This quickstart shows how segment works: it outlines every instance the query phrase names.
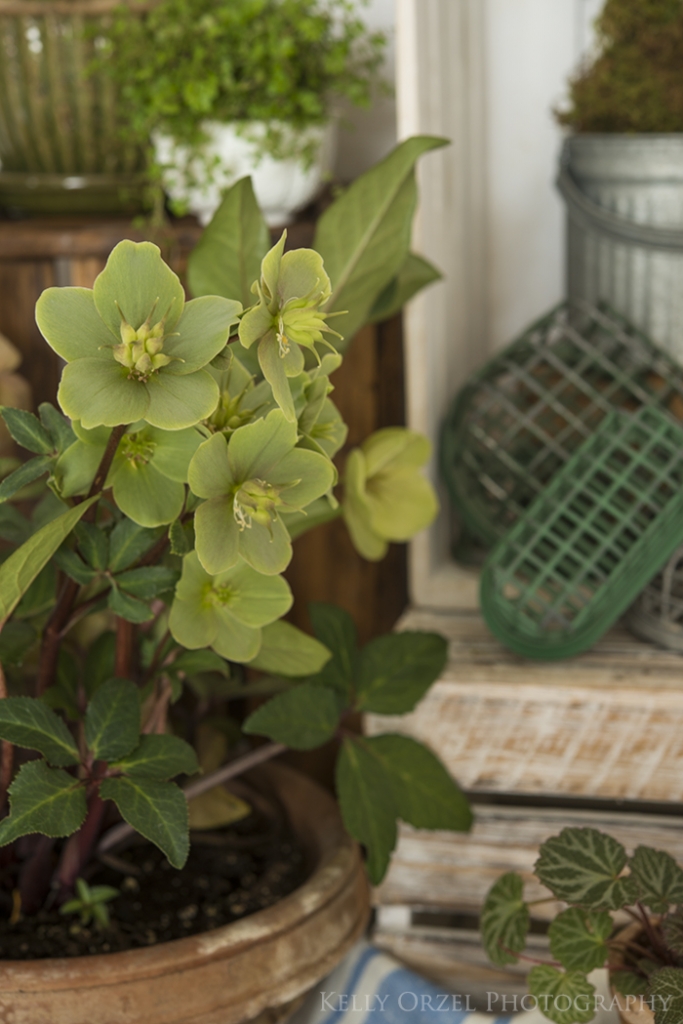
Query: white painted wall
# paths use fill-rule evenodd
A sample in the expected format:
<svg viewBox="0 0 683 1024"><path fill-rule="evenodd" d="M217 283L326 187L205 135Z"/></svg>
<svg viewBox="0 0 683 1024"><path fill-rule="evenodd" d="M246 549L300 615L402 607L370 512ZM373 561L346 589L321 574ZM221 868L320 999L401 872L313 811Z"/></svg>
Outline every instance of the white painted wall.
<svg viewBox="0 0 683 1024"><path fill-rule="evenodd" d="M341 128L334 176L343 181L350 181L384 157L396 144L396 100L392 95L378 97L372 107L367 111L345 106L341 114L349 124ZM385 78L393 89L395 74L395 0L370 0L367 5L356 0L359 13L372 31L384 31L388 37L387 56L384 71Z"/></svg>

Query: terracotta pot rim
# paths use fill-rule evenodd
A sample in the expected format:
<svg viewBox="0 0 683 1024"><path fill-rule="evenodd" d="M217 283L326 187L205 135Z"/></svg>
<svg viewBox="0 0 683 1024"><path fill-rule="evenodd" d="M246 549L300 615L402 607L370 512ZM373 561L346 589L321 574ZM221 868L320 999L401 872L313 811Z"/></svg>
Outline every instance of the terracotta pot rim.
<svg viewBox="0 0 683 1024"><path fill-rule="evenodd" d="M76 976L81 988L99 987L106 983L106 975L111 975L111 985L120 985L127 976L140 980L167 974L171 956L174 972L187 971L198 965L243 952L267 939L283 936L299 926L303 919L313 917L336 899L358 869L360 854L357 845L344 830L335 801L315 783L283 764L262 765L258 771L276 790L284 788L293 777L310 792L310 799L329 826L320 857L309 878L297 889L271 906L232 923L191 936L159 943L151 947L77 957L47 958L32 960L0 960L0 973L4 987L32 987L36 982L49 983L52 990L73 988Z"/></svg>

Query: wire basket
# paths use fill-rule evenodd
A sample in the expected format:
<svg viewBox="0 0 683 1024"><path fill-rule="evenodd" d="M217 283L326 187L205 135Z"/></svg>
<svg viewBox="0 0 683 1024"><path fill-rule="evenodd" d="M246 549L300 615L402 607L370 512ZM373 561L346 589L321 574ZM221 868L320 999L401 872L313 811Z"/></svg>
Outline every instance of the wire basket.
<svg viewBox="0 0 683 1024"><path fill-rule="evenodd" d="M683 546L677 549L660 572L649 582L625 616L624 622L632 632L640 638L670 649L683 652Z"/></svg>
<svg viewBox="0 0 683 1024"><path fill-rule="evenodd" d="M578 654L592 645L628 607L683 541L683 429L659 409L641 408L636 414L610 413L489 555L481 579L482 613L493 633L515 652L532 658L555 659Z"/></svg>
<svg viewBox="0 0 683 1024"><path fill-rule="evenodd" d="M615 408L631 412L643 407L666 408L673 418L683 421L683 369L612 311L578 304L560 306L534 325L476 374L459 394L447 417L442 432L441 467L452 501L465 527L486 544L493 545L514 525L577 449Z"/></svg>

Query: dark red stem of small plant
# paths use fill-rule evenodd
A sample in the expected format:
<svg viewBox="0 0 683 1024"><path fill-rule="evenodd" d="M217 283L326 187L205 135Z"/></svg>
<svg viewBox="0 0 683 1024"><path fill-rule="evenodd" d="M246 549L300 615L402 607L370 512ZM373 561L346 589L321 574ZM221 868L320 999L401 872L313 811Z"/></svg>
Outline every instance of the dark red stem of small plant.
<svg viewBox="0 0 683 1024"><path fill-rule="evenodd" d="M638 915L633 915L643 926L643 928L651 943L653 951L665 964L673 963L670 953L664 942L647 913L643 905L638 901L636 904L638 911Z"/></svg>
<svg viewBox="0 0 683 1024"><path fill-rule="evenodd" d="M18 885L20 896L22 913L33 914L38 912L42 907L49 892L52 876L52 864L53 850L56 840L52 837L42 836L36 836L36 843L32 855L26 860L21 868Z"/></svg>
<svg viewBox="0 0 683 1024"><path fill-rule="evenodd" d="M98 838L105 809L105 805L97 792L93 792L89 798L87 815L81 828L68 839L63 849L57 874L57 880L59 884L59 896L60 900L70 895L85 863L89 860Z"/></svg>
<svg viewBox="0 0 683 1024"><path fill-rule="evenodd" d="M276 743L269 743L257 748L225 765L188 786L183 791L185 797L189 800L225 782L242 774L250 769L275 757L286 751L286 746ZM97 853L103 853L113 848L134 833L134 829L125 822L111 828L103 837L97 848Z"/></svg>
<svg viewBox="0 0 683 1024"><path fill-rule="evenodd" d="M7 797L7 791L11 782L14 758L14 748L13 744L7 741L2 741L0 759L0 816L5 809ZM5 673L1 663L0 664L0 699L5 699L8 695Z"/></svg>
<svg viewBox="0 0 683 1024"><path fill-rule="evenodd" d="M54 682L58 657L64 628L70 618L72 609L79 591L79 584L67 578L63 585L55 606L44 632L36 684L36 695L41 696ZM101 492L119 443L126 429L126 425L120 425L113 429L87 497L92 497ZM85 512L83 522L94 522L96 511L96 503Z"/></svg>

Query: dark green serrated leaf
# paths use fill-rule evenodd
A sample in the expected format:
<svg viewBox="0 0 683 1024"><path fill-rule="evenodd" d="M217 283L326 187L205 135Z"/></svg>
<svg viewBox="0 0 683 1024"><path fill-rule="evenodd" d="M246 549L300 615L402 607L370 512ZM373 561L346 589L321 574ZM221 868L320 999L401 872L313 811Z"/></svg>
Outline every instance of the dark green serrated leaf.
<svg viewBox="0 0 683 1024"><path fill-rule="evenodd" d="M182 557L192 549L190 538L187 531L180 520L175 520L171 525L168 532L171 554Z"/></svg>
<svg viewBox="0 0 683 1024"><path fill-rule="evenodd" d="M683 1019L683 969L672 967L666 967L654 974L650 979L650 993L655 1015L655 1024L680 1024Z"/></svg>
<svg viewBox="0 0 683 1024"><path fill-rule="evenodd" d="M179 869L185 865L189 851L189 820L187 802L182 792L174 783L123 777L105 780L100 787L100 798L113 800L125 821L162 851L172 866Z"/></svg>
<svg viewBox="0 0 683 1024"><path fill-rule="evenodd" d="M25 656L37 640L37 634L35 629L29 622L12 620L6 624L0 633L0 664L6 667L21 666Z"/></svg>
<svg viewBox="0 0 683 1024"><path fill-rule="evenodd" d="M192 775L200 769L195 752L189 744L178 737L170 735L143 735L139 745L129 756L111 764L111 768L116 769L133 778L147 778L164 781L181 774Z"/></svg>
<svg viewBox="0 0 683 1024"><path fill-rule="evenodd" d="M112 529L109 541L109 568L112 573L118 573L130 567L149 551L153 544L157 542L163 534L163 529L153 529L142 527L128 519L124 519Z"/></svg>
<svg viewBox="0 0 683 1024"><path fill-rule="evenodd" d="M73 580L81 585L86 585L92 581L97 575L96 570L90 568L76 552L63 545L53 556L53 560L59 569Z"/></svg>
<svg viewBox="0 0 683 1024"><path fill-rule="evenodd" d="M21 514L15 506L6 503L0 506L0 539L16 545L22 544L30 537L32 530L31 524L27 518Z"/></svg>
<svg viewBox="0 0 683 1024"><path fill-rule="evenodd" d="M29 412L23 410L7 407L1 407L0 412L10 434L17 443L24 448L40 455L52 454L56 447L47 431L36 416Z"/></svg>
<svg viewBox="0 0 683 1024"><path fill-rule="evenodd" d="M680 956L683 956L683 907L679 906L676 910L664 917L662 924L662 928L667 945L671 950Z"/></svg>
<svg viewBox="0 0 683 1024"><path fill-rule="evenodd" d="M108 607L118 616L128 621L139 624L151 620L154 616L148 605L120 590L117 586L113 585L109 593L107 601Z"/></svg>
<svg viewBox="0 0 683 1024"><path fill-rule="evenodd" d="M610 836L591 828L565 828L560 834L543 843L534 870L538 878L558 899L593 910L616 910L635 901L637 893L635 881L628 877L620 877L628 861L624 847Z"/></svg>
<svg viewBox="0 0 683 1024"><path fill-rule="evenodd" d="M62 769L51 768L41 759L23 765L9 788L10 816L0 821L0 847L5 845L24 835L38 832L51 837L64 837L72 834L83 824L87 810L85 791L80 782Z"/></svg>
<svg viewBox="0 0 683 1024"><path fill-rule="evenodd" d="M98 499L96 495L49 522L34 534L0 566L0 626L4 623L28 588L91 505Z"/></svg>
<svg viewBox="0 0 683 1024"><path fill-rule="evenodd" d="M27 462L4 479L0 485L0 502L5 502L26 486L44 474L51 467L52 459L47 456L38 456Z"/></svg>
<svg viewBox="0 0 683 1024"><path fill-rule="evenodd" d="M518 962L518 956L524 949L529 926L529 910L523 898L523 879L511 871L500 877L488 892L480 918L480 927L483 944L489 958L492 962L501 966Z"/></svg>
<svg viewBox="0 0 683 1024"><path fill-rule="evenodd" d="M668 853L655 850L645 846L638 846L629 862L629 867L638 889L638 899L655 913L660 914L665 913L671 905L683 903L683 870Z"/></svg>
<svg viewBox="0 0 683 1024"><path fill-rule="evenodd" d="M332 652L332 657L315 677L316 684L329 687L339 692L348 700L356 679L359 653L355 623L349 613L337 606L321 602L312 602L308 607L315 637Z"/></svg>
<svg viewBox="0 0 683 1024"><path fill-rule="evenodd" d="M268 701L247 718L243 728L246 733L268 736L272 740L286 745L296 750L306 750L321 746L334 736L342 709L338 694L332 690L308 684L300 684Z"/></svg>
<svg viewBox="0 0 683 1024"><path fill-rule="evenodd" d="M612 916L607 912L588 912L574 906L562 912L554 919L549 928L550 946L553 957L561 963L566 970L571 971L579 970L587 974L605 964L609 950L607 944L613 929Z"/></svg>
<svg viewBox="0 0 683 1024"><path fill-rule="evenodd" d="M385 875L397 837L397 812L391 782L378 759L358 742L345 739L339 755L336 768L336 786L341 812L345 826L350 835L365 846L367 853L366 865L370 881L377 886Z"/></svg>
<svg viewBox="0 0 683 1024"><path fill-rule="evenodd" d="M9 697L0 701L0 738L28 749L40 752L53 766L64 767L80 763L80 758L77 746L65 723L40 700L28 697Z"/></svg>
<svg viewBox="0 0 683 1024"><path fill-rule="evenodd" d="M42 424L49 435L55 449L61 454L76 441L76 436L68 419L59 412L54 406L47 402L43 402L39 406L38 410Z"/></svg>
<svg viewBox="0 0 683 1024"><path fill-rule="evenodd" d="M55 710L64 711L71 721L78 721L81 717L79 702L79 668L76 658L63 646L59 653L55 683L42 694L40 699L49 707Z"/></svg>
<svg viewBox="0 0 683 1024"><path fill-rule="evenodd" d="M402 632L379 637L363 647L360 657L356 689L358 709L384 714L403 714L411 711L442 672L447 660L448 642L439 634L423 632Z"/></svg>
<svg viewBox="0 0 683 1024"><path fill-rule="evenodd" d="M96 760L112 761L124 757L138 746L140 730L140 707L137 686L128 680L114 679L103 684L97 691L88 705L85 718L85 736L88 747Z"/></svg>
<svg viewBox="0 0 683 1024"><path fill-rule="evenodd" d="M103 683L115 677L115 664L116 636L112 631L107 631L99 636L91 645L87 653L83 675L83 681L86 694L90 699Z"/></svg>
<svg viewBox="0 0 683 1024"><path fill-rule="evenodd" d="M103 570L107 567L109 559L109 543L108 538L104 531L93 524L80 522L74 531L78 542L79 551L88 564L94 569Z"/></svg>
<svg viewBox="0 0 683 1024"><path fill-rule="evenodd" d="M440 760L424 745L407 736L387 734L371 738L366 741L367 745L380 760L392 783L395 803L401 819L417 828L468 831L473 821L472 813L467 800Z"/></svg>
<svg viewBox="0 0 683 1024"><path fill-rule="evenodd" d="M174 588L180 576L179 572L169 567L163 566L148 566L141 568L128 570L115 577L117 585L128 594L144 599L150 600Z"/></svg>
<svg viewBox="0 0 683 1024"><path fill-rule="evenodd" d="M610 981L613 988L623 996L645 996L649 991L649 985L643 978L638 975L628 971L622 970L610 970Z"/></svg>
<svg viewBox="0 0 683 1024"><path fill-rule="evenodd" d="M594 1018L596 1009L595 1004L595 987L589 983L584 974L576 971L566 973L547 965L540 965L532 968L528 977L528 985L530 993L535 996L544 1015L556 1024L589 1024Z"/></svg>

